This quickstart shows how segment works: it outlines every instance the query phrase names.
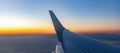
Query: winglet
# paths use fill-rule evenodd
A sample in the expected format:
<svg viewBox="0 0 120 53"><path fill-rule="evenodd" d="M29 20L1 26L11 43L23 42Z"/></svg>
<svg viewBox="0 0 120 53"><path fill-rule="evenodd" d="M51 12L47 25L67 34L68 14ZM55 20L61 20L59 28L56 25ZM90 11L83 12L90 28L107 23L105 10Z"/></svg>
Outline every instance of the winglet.
<svg viewBox="0 0 120 53"><path fill-rule="evenodd" d="M58 40L61 42L63 42L63 37L62 39L63 33L64 28L65 29L60 22L55 15L52 10L49 10L50 15L54 26L55 30L57 34Z"/></svg>

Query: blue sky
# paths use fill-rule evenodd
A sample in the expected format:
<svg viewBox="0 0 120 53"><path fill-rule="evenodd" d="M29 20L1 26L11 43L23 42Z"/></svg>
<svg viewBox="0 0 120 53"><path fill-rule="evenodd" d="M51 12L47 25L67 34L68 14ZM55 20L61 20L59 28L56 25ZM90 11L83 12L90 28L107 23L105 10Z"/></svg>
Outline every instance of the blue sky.
<svg viewBox="0 0 120 53"><path fill-rule="evenodd" d="M7 20L8 18L12 19L16 18L16 20L20 21L17 23L21 23L21 24L27 22L23 25L34 27L42 27L46 26L46 28L52 25L51 22L48 10L53 10L57 16L61 21L67 28L71 28L71 30L75 29L79 29L80 30L85 27L90 29L91 31L93 27L94 28L103 28L101 29L107 28L107 30L110 29L108 30L120 31L120 23L119 25L120 21L120 18L119 13L120 15L120 11L119 8L120 10L119 4L120 6L120 1L118 0L0 0L0 15L1 17L5 17ZM20 22L23 21L25 21L25 22ZM18 24L16 23L14 23L14 24ZM6 26L8 25L3 25ZM107 26L112 26L110 27ZM3 24L2 22L1 24ZM9 17L6 17L7 16ZM86 27L87 26L89 27Z"/></svg>

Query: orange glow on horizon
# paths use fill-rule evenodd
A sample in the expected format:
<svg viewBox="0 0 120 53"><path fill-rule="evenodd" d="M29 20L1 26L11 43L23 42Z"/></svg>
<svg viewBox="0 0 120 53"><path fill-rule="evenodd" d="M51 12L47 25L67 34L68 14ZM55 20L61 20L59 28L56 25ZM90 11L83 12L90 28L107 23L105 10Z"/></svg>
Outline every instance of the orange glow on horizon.
<svg viewBox="0 0 120 53"><path fill-rule="evenodd" d="M40 28L0 28L1 30L0 29L0 34L54 34L53 29Z"/></svg>
<svg viewBox="0 0 120 53"><path fill-rule="evenodd" d="M41 27L37 27L29 28L31 27L21 28L6 28L0 27L0 34L55 34L55 31L53 27L51 26L49 27L43 27L39 28ZM77 33L112 33L112 34L116 33L114 34L118 33L119 35L120 31L118 28L118 30L116 29L111 29L107 28L107 29L100 27L102 28L95 27L97 28L93 27L75 27L77 28L73 27L68 27L69 30Z"/></svg>
<svg viewBox="0 0 120 53"><path fill-rule="evenodd" d="M88 34L91 33L89 34L94 33L102 33L115 34L120 34L120 29L116 28L113 28L109 27L111 28L107 27L92 27L88 26L90 27L78 27L74 28L76 27L72 28L74 27L69 27L70 30L76 32L77 33L84 34Z"/></svg>

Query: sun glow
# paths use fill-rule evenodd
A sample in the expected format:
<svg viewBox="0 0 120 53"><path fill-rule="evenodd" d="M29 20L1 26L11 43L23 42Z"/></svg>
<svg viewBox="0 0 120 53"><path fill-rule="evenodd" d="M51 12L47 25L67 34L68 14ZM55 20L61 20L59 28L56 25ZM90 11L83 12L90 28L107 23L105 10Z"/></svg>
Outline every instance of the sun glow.
<svg viewBox="0 0 120 53"><path fill-rule="evenodd" d="M53 30L54 32L53 28L52 28L48 26L44 26L44 24L40 22L35 21L30 19L22 18L24 17L20 18L19 16L10 16L6 15L8 16L3 15L5 16L0 16L0 34L46 34L50 33L48 34L54 33Z"/></svg>
<svg viewBox="0 0 120 53"><path fill-rule="evenodd" d="M19 17L19 19L14 17L15 16L1 16L0 19L0 27L8 28L19 27L25 27L30 25L30 23L29 25L30 21L24 19L20 19Z"/></svg>

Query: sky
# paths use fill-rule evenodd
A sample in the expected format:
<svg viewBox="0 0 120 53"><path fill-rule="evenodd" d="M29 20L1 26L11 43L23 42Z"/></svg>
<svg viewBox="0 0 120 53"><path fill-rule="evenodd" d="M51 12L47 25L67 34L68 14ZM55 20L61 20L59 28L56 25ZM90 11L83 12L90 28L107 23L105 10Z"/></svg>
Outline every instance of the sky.
<svg viewBox="0 0 120 53"><path fill-rule="evenodd" d="M50 17L48 10L53 10L56 15L61 22L65 27L71 31L78 33L120 33L120 9L120 1L118 0L0 0L0 34L50 34L55 33Z"/></svg>

